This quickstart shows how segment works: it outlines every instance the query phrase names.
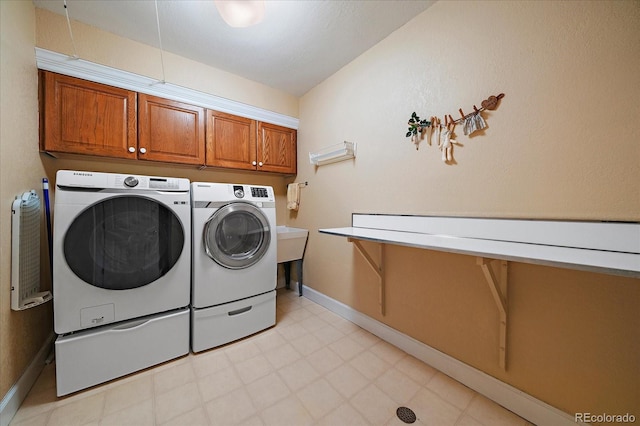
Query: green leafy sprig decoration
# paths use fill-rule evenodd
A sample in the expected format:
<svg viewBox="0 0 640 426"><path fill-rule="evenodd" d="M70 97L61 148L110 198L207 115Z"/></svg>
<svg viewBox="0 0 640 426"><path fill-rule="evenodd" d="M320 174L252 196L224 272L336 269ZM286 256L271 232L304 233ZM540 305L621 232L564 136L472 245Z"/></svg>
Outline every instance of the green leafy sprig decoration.
<svg viewBox="0 0 640 426"><path fill-rule="evenodd" d="M413 136L417 137L418 133L422 133L426 127L430 126L431 122L427 120L422 120L417 116L416 112L413 112L408 122L409 126L407 134L406 132L406 137L410 137Z"/></svg>

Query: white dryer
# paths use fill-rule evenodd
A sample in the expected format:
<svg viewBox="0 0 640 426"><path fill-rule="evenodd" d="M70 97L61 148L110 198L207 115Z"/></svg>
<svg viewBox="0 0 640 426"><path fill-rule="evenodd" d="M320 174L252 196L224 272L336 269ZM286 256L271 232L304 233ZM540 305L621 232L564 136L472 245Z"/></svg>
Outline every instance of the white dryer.
<svg viewBox="0 0 640 426"><path fill-rule="evenodd" d="M275 197L272 187L264 186L195 182L191 184L193 237L192 307L192 351L197 352L233 341L275 325L275 289L277 281L277 246Z"/></svg>
<svg viewBox="0 0 640 426"><path fill-rule="evenodd" d="M191 214L189 181L185 179L60 170L56 176L53 255L54 330L60 335L56 341L57 392L60 396L189 353L189 318L191 259Z"/></svg>

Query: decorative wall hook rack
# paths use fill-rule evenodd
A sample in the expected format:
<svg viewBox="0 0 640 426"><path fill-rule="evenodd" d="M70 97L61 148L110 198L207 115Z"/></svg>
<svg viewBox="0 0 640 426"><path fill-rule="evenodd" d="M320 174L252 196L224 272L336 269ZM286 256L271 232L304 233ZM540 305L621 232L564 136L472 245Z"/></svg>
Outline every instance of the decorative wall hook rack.
<svg viewBox="0 0 640 426"><path fill-rule="evenodd" d="M455 126L458 124L463 124L463 131L465 135L470 135L475 132L488 127L480 112L487 110L496 110L500 100L505 96L503 92L498 95L489 97L481 102L481 107L473 106L473 112L465 114L461 107L458 110L460 118L454 119L450 114L444 115L444 125L438 116L433 116L428 119L421 119L414 111L408 121L409 128L406 134L415 145L417 150L420 142L424 137L426 132L428 146L431 145L433 136L435 136L438 146L442 152L442 158L445 163L451 164L453 161L453 145L460 145L453 139Z"/></svg>

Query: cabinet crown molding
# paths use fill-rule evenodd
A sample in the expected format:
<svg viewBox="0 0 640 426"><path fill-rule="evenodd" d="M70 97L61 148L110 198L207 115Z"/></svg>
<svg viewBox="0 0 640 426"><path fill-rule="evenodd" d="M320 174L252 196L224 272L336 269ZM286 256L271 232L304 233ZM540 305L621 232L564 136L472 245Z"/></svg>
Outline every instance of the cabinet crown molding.
<svg viewBox="0 0 640 426"><path fill-rule="evenodd" d="M241 116L298 130L299 119L278 113L184 87L168 83L133 73L102 65L44 49L35 47L37 68L112 86L200 106L206 108Z"/></svg>

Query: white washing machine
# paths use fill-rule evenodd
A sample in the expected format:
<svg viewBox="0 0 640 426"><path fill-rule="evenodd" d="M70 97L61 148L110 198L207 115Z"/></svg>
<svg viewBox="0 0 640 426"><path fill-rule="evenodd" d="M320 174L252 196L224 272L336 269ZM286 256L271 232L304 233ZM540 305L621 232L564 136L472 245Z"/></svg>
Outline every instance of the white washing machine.
<svg viewBox="0 0 640 426"><path fill-rule="evenodd" d="M194 182L191 186L193 217L193 259L191 313L191 338L192 350L196 352L222 345L265 329L275 324L275 315L277 272L277 246L275 197L272 187L264 186Z"/></svg>
<svg viewBox="0 0 640 426"><path fill-rule="evenodd" d="M185 179L60 170L56 176L53 255L54 330L60 335L55 343L58 396L64 395L185 354L189 352L189 318L191 259L191 214L189 181Z"/></svg>

